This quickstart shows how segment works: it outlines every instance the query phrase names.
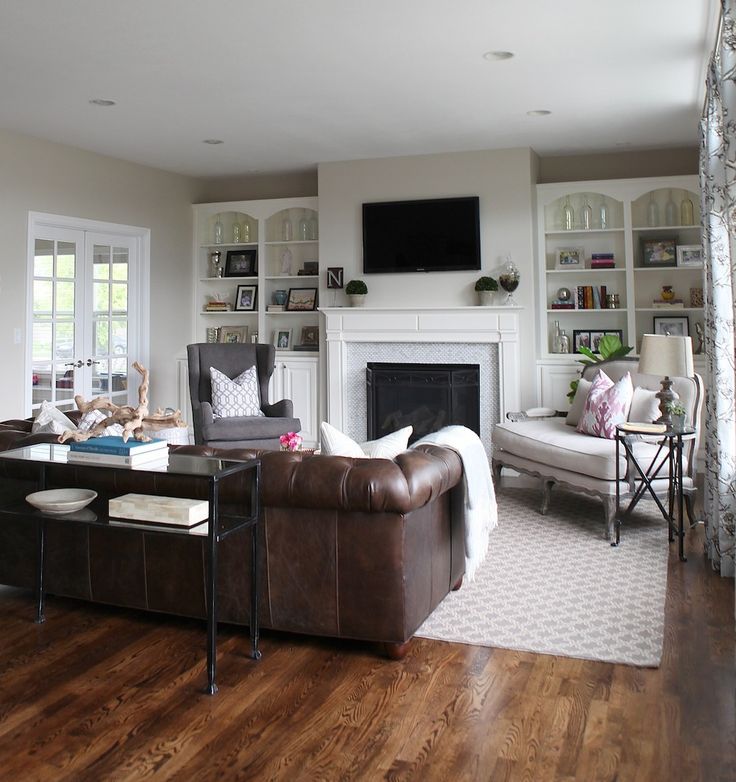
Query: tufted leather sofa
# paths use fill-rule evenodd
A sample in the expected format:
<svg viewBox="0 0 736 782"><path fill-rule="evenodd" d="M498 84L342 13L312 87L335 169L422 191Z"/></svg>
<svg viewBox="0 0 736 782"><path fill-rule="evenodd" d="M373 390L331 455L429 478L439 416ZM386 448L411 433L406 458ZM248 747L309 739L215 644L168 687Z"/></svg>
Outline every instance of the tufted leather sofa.
<svg viewBox="0 0 736 782"><path fill-rule="evenodd" d="M389 654L400 656L413 633L464 574L463 520L452 512L455 488L461 480L462 465L455 451L427 444L400 454L394 461L194 446L170 446L174 451L239 459L262 458L261 504L262 508L259 542L261 626L277 630L382 643ZM69 524L60 519L47 522L47 581L49 593L103 603L193 617L205 617L205 539L118 528L89 528ZM164 495L197 496L197 491L173 476L126 471L112 471L64 465L50 471L50 485L77 485L95 489L103 496L115 496L131 491ZM249 618L250 532L230 537L220 550L218 595L221 621L247 625ZM35 532L25 519L0 517L0 583L31 588L33 584ZM30 435L28 421L0 422L0 450L52 439L49 435ZM0 463L0 488L17 492L33 489L19 466ZM243 502L248 489L240 484L225 492L222 503Z"/></svg>

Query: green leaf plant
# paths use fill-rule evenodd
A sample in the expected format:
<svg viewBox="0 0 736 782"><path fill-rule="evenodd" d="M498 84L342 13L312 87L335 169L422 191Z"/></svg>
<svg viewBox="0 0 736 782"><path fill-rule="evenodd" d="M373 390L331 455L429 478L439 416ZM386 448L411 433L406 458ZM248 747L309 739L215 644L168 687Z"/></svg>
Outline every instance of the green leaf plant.
<svg viewBox="0 0 736 782"><path fill-rule="evenodd" d="M633 350L633 346L625 346L617 335L604 335L600 340L598 345L599 349L599 353L595 353L587 347L579 346L577 352L586 357L578 361L585 366L591 366L604 361L617 359L624 357ZM579 383L579 377L570 382L570 389L567 395L569 402L572 403Z"/></svg>

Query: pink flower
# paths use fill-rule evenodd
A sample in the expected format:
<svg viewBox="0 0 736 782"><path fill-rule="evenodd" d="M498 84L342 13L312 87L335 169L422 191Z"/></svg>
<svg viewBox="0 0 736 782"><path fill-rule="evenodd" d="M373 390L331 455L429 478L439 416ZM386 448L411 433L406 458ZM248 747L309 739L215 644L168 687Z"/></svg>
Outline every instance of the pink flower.
<svg viewBox="0 0 736 782"><path fill-rule="evenodd" d="M280 436L279 440L280 442L281 450L296 451L301 450L302 442L302 438L297 432L288 432L285 434Z"/></svg>

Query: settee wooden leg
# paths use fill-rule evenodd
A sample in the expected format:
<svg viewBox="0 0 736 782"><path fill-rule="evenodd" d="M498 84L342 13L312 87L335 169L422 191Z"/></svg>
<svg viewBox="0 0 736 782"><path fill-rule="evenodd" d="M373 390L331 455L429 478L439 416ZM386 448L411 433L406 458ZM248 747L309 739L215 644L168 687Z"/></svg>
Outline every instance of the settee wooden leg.
<svg viewBox="0 0 736 782"><path fill-rule="evenodd" d="M616 502L615 497L611 497L603 499L605 517L606 527L606 540L611 541L614 539L616 508Z"/></svg>
<svg viewBox="0 0 736 782"><path fill-rule="evenodd" d="M464 576L460 576L458 580L456 582L452 587L452 591L457 591L462 587L463 581Z"/></svg>
<svg viewBox="0 0 736 782"><path fill-rule="evenodd" d="M395 660L402 660L406 655L410 647L412 638L403 643L391 643L385 642L381 644L381 649L383 654L390 659Z"/></svg>
<svg viewBox="0 0 736 782"><path fill-rule="evenodd" d="M549 508L551 497L551 492L556 482L552 480L544 480L542 492L542 501L540 509L540 515L546 515Z"/></svg>

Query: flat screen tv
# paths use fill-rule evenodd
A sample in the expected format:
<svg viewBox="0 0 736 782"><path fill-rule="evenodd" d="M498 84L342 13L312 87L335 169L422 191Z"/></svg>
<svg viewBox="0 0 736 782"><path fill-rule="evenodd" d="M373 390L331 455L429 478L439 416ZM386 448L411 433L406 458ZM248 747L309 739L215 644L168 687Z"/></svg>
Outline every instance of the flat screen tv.
<svg viewBox="0 0 736 782"><path fill-rule="evenodd" d="M363 203L363 273L392 273L479 270L481 266L479 218L479 197L465 197L393 202Z"/></svg>

